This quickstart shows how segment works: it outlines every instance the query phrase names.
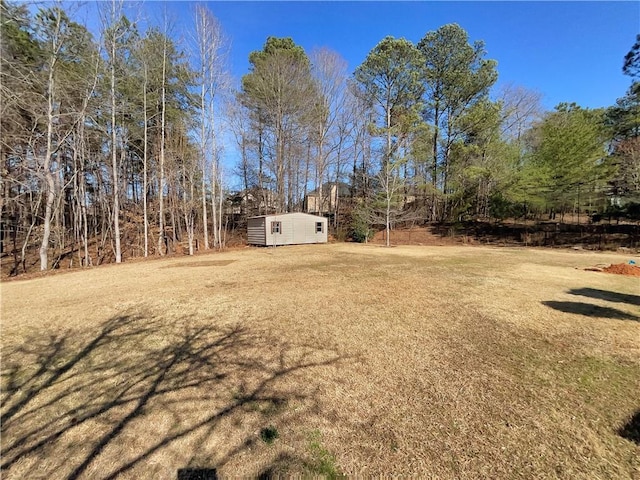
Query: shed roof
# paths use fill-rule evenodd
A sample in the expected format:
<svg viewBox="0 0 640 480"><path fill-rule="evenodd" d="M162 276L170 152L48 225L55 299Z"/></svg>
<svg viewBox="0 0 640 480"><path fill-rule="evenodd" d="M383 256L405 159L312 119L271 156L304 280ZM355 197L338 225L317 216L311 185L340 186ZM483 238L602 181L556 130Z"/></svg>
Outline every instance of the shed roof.
<svg viewBox="0 0 640 480"><path fill-rule="evenodd" d="M302 212L288 212L286 213L279 213L263 215L249 217L249 219L261 218L274 217L278 217L294 215L300 216L301 215L309 217L317 218L322 219L326 219L326 217L322 216L315 215Z"/></svg>

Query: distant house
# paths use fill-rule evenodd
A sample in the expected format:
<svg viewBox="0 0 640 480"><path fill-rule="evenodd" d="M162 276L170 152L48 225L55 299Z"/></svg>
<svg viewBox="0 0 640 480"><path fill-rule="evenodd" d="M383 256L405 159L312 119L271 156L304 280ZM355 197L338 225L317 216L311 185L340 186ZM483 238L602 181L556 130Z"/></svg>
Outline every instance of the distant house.
<svg viewBox="0 0 640 480"><path fill-rule="evenodd" d="M327 233L328 222L326 218L303 213L286 213L258 216L249 218L247 226L247 238L249 244L268 246L318 243L326 243L328 238Z"/></svg>
<svg viewBox="0 0 640 480"><path fill-rule="evenodd" d="M334 183L325 183L319 188L307 194L305 198L304 210L308 213L322 214L326 214L334 212L338 204L339 199L350 197L351 193L351 187L347 184L342 182Z"/></svg>
<svg viewBox="0 0 640 480"><path fill-rule="evenodd" d="M266 189L262 189L255 187L250 189L232 193L226 196L224 204L224 213L230 225L235 226L244 223L247 217L268 213L276 211L276 193Z"/></svg>

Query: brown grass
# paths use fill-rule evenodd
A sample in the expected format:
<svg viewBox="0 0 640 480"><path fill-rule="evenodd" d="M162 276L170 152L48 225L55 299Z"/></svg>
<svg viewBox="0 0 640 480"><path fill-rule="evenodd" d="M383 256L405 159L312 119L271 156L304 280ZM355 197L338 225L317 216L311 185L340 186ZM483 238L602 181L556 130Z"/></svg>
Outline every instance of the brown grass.
<svg viewBox="0 0 640 480"><path fill-rule="evenodd" d="M616 254L459 246L382 248L378 246L337 244L263 249L253 248L211 255L114 266L2 284L2 478L175 478L179 469L215 468L220 477L244 477L262 474L375 476L384 475L443 478L639 478L639 447L628 432L631 418L640 410L640 295L637 278L583 271L585 266L625 262L627 258ZM261 438L274 426L278 436L270 444Z"/></svg>

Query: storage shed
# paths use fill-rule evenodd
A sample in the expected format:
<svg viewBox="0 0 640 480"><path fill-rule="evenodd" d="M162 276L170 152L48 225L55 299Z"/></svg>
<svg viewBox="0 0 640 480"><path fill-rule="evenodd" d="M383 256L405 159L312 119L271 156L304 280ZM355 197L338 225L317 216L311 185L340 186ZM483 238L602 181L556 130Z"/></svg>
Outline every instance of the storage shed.
<svg viewBox="0 0 640 480"><path fill-rule="evenodd" d="M284 213L252 217L248 219L247 232L248 244L268 246L317 243L327 243L328 218L302 213Z"/></svg>

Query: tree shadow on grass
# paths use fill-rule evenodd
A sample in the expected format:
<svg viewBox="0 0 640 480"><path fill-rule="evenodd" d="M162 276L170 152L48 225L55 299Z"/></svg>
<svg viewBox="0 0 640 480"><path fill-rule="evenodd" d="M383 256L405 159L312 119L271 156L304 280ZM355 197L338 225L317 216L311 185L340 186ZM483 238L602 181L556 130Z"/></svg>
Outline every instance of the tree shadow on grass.
<svg viewBox="0 0 640 480"><path fill-rule="evenodd" d="M618 434L622 437L633 442L637 445L640 445L640 409L618 430Z"/></svg>
<svg viewBox="0 0 640 480"><path fill-rule="evenodd" d="M544 301L541 303L549 307L562 312L577 314L597 318L614 319L636 321L640 321L640 317L630 314L618 309L608 307L604 307L587 303L579 302Z"/></svg>
<svg viewBox="0 0 640 480"><path fill-rule="evenodd" d="M177 480L218 480L217 470L209 468L201 469L203 468L185 468L181 469L178 469L177 476Z"/></svg>
<svg viewBox="0 0 640 480"><path fill-rule="evenodd" d="M337 364L342 359L335 351L307 346L281 345L267 334L243 326L217 327L212 319L210 323L168 320L147 315L114 317L89 332L70 332L59 335L34 335L18 347L4 348L2 370L2 406L1 413L2 454L0 467L3 475L28 478L34 475L72 479L83 477L113 479L142 465L149 477L157 476L147 468L146 460L173 445L189 442L204 446L216 435L226 438L222 425L229 418L247 422L259 422L256 412L270 415L283 409L289 402L309 400L308 383L295 381L309 369ZM209 452L194 452L186 463L171 468L184 467L183 471L219 468L255 443L251 437L225 444L214 460ZM284 387L285 381L293 382L294 387Z"/></svg>
<svg viewBox="0 0 640 480"><path fill-rule="evenodd" d="M637 306L640 306L640 296L638 295L625 294L604 290L589 288L582 288L578 289L572 289L568 291L569 294L589 297L616 303L624 303Z"/></svg>
<svg viewBox="0 0 640 480"><path fill-rule="evenodd" d="M314 473L313 465L312 465L306 460L287 453L281 453L268 464L269 465L264 466L257 476L257 480L268 480L286 478L293 476L291 473L292 469L302 466L307 473L309 478L312 478L312 473Z"/></svg>

